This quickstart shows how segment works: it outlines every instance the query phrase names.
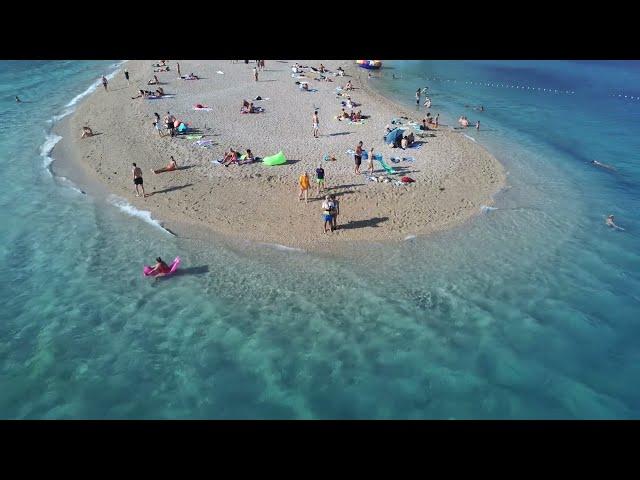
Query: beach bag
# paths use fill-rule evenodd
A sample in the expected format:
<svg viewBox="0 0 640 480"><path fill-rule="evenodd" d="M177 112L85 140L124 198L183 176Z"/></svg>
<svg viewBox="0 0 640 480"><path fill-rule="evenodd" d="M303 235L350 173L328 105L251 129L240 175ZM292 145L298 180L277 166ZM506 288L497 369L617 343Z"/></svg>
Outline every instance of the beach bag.
<svg viewBox="0 0 640 480"><path fill-rule="evenodd" d="M406 176L405 176L401 178L401 182L404 183L413 183L416 181L410 177Z"/></svg>

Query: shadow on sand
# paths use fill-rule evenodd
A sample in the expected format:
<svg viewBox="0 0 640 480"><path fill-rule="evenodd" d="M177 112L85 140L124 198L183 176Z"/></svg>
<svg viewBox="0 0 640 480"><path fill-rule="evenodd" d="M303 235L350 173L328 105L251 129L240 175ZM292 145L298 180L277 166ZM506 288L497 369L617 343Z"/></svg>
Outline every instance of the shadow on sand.
<svg viewBox="0 0 640 480"><path fill-rule="evenodd" d="M155 191L149 194L148 196L152 196L156 194L165 193L178 190L192 186L193 184L190 183L185 185L170 187L163 190Z"/></svg>
<svg viewBox="0 0 640 480"><path fill-rule="evenodd" d="M390 217L375 217L370 219L365 220L361 220L351 221L345 224L339 225L338 229L345 229L343 230L362 228L373 227L377 227L381 223L388 220Z"/></svg>

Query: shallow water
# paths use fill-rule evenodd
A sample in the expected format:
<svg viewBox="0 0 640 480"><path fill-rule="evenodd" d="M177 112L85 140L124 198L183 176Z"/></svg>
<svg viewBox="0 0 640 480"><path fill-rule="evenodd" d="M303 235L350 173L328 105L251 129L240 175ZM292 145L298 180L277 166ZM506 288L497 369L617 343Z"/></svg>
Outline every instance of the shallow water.
<svg viewBox="0 0 640 480"><path fill-rule="evenodd" d="M411 104L417 87L429 85L434 111L441 111L441 123L453 124L460 113L481 121L481 131L466 131L498 157L508 170L508 188L496 196L495 206L462 227L426 238L410 238L396 247L369 245L335 258L273 246L239 243L233 248L214 238L207 245L171 236L115 199L105 201L77 192L68 182L52 177L40 152L51 126L48 120L67 111L69 102L116 62L0 62L0 114L16 128L0 131L0 156L4 164L0 192L0 252L4 269L0 282L4 307L0 316L0 418L637 418L640 411L638 325L639 302L638 205L639 101L615 95L635 96L640 73L637 63L501 62L385 62L384 76L370 81L392 98ZM158 255L183 258L181 275L155 282L141 277L142 264ZM557 89L576 93L542 95L536 90L463 84L464 80ZM603 217L614 212L624 232L606 229ZM612 173L587 164L593 157L618 169ZM463 109L465 104L484 104L483 114ZM28 98L34 92L51 91L46 99ZM34 103L15 104L14 94ZM389 79L390 71L402 76L400 80ZM438 77L457 81L426 80Z"/></svg>

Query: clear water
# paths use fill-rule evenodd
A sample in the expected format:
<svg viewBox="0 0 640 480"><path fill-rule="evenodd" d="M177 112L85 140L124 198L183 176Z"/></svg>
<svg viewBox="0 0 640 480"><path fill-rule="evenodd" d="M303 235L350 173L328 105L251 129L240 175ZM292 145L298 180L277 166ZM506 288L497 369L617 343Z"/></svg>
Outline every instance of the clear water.
<svg viewBox="0 0 640 480"><path fill-rule="evenodd" d="M640 104L636 99L640 68L633 62L386 62L385 77L370 81L391 97L411 105L416 87L429 85L434 111L441 111L441 123L452 124L461 113L482 121L482 130L466 132L493 152L507 166L509 188L496 196L496 207L454 231L407 241L398 247L366 246L337 258L240 243L231 248L214 238L207 246L173 236L107 202L80 193L48 171L42 150L54 116L66 112L68 103L113 66L114 62L0 62L0 114L8 128L0 130L0 225L0 254L4 271L0 279L0 418L639 418L640 392L635 381L640 373L638 215ZM141 265L158 255L183 257L184 274L155 283L141 276ZM470 84L466 81L557 89L575 93L554 93ZM612 231L603 225L606 214L614 213L625 232ZM614 173L589 166L591 158L616 166ZM481 115L463 107L482 103L486 109ZM14 94L34 103L15 104Z"/></svg>

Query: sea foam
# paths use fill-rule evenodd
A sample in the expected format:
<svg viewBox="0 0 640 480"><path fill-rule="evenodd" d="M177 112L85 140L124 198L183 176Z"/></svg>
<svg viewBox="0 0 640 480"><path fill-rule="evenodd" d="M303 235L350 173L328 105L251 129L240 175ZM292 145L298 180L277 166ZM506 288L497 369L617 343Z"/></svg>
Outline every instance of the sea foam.
<svg viewBox="0 0 640 480"><path fill-rule="evenodd" d="M175 236L175 235L163 227L157 220L153 219L150 211L139 210L124 199L115 195L110 195L108 199L109 202L123 212L131 216L138 218L170 235Z"/></svg>

